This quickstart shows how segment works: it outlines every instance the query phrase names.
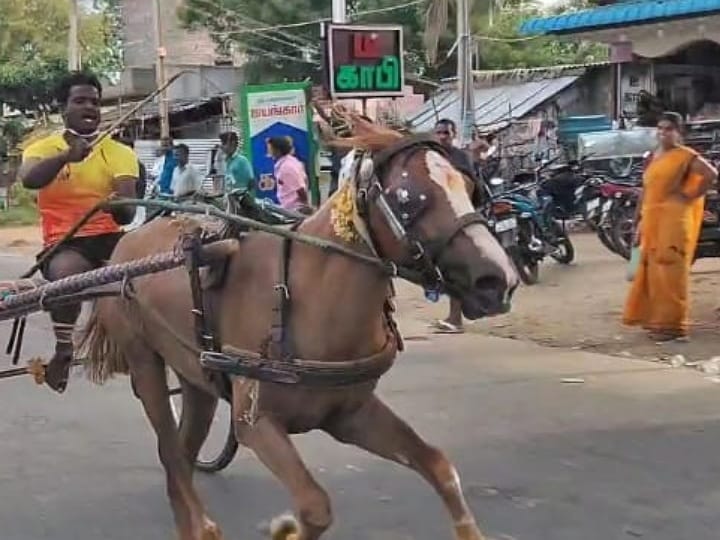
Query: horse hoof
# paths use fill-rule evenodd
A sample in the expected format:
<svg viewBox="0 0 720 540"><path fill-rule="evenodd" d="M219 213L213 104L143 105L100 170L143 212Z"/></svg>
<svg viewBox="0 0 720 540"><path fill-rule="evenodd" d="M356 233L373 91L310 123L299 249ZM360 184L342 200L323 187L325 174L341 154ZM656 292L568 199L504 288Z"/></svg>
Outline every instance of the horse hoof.
<svg viewBox="0 0 720 540"><path fill-rule="evenodd" d="M474 520L469 520L466 522L455 524L455 536L456 540L487 540L478 527Z"/></svg>
<svg viewBox="0 0 720 540"><path fill-rule="evenodd" d="M273 519L270 524L270 532L271 540L298 540L300 537L300 528L298 522L292 514L285 514Z"/></svg>
<svg viewBox="0 0 720 540"><path fill-rule="evenodd" d="M202 533L200 539L203 540L223 540L223 535L221 531L217 525L212 521L206 518Z"/></svg>

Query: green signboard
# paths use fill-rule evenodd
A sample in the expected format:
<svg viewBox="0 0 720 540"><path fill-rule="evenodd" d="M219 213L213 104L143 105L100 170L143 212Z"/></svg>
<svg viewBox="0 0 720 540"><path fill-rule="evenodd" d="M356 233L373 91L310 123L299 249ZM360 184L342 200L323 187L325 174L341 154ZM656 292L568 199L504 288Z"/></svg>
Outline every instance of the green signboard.
<svg viewBox="0 0 720 540"><path fill-rule="evenodd" d="M403 32L401 26L389 25L349 25L330 24L327 31L329 91L332 98L359 98L398 97L403 95L404 79L403 50Z"/></svg>

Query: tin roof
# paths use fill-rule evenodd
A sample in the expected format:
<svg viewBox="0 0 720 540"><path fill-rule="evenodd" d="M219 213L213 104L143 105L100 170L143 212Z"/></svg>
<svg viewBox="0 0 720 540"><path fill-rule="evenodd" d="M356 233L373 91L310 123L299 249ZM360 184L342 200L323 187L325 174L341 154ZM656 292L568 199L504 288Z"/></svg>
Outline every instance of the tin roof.
<svg viewBox="0 0 720 540"><path fill-rule="evenodd" d="M571 33L601 28L647 24L652 22L673 19L698 17L720 12L720 0L637 0L618 3L586 10L572 12L550 17L529 19L520 25L520 33L524 35L538 35Z"/></svg>
<svg viewBox="0 0 720 540"><path fill-rule="evenodd" d="M221 101L230 98L231 94L217 94L219 95L194 99L178 99L169 101L169 114L175 114L181 112L195 109L207 104ZM103 107L101 127L104 128L112 124L139 102L128 102L121 105L122 112L115 106L111 106ZM157 102L151 102L145 105L127 121L147 121L159 117L159 106Z"/></svg>
<svg viewBox="0 0 720 540"><path fill-rule="evenodd" d="M574 75L543 79L513 84L509 83L474 89L474 111L475 125L485 131L496 131L507 127L512 121L519 120L575 82L579 77ZM444 90L426 102L420 111L408 120L415 131L430 131L438 119L443 118L457 119L459 115L459 98L457 90L453 88Z"/></svg>

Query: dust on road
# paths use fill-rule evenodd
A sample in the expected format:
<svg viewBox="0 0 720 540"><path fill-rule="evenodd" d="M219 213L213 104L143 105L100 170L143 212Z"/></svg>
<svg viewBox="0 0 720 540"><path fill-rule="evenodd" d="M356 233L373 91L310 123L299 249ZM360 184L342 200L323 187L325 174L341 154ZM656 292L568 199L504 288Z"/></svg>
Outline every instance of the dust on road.
<svg viewBox="0 0 720 540"><path fill-rule="evenodd" d="M565 267L550 260L541 265L540 283L531 287L522 287L516 294L510 314L465 324L468 332L532 341L547 346L588 350L623 356L655 360L669 358L679 353L689 360L705 360L720 354L718 339L720 332L720 297L720 259L706 259L697 261L693 268L691 294L693 324L690 343L656 344L641 330L623 327L620 322L623 305L629 285L625 279L626 261L606 250L593 233L578 233L571 236L578 252L574 264ZM425 302L416 288L402 285L401 290L401 313L427 325L429 321L446 315L447 301L435 305Z"/></svg>
<svg viewBox="0 0 720 540"><path fill-rule="evenodd" d="M41 232L39 226L10 226L8 227L0 227L0 253L10 254L33 255L42 249L42 245Z"/></svg>

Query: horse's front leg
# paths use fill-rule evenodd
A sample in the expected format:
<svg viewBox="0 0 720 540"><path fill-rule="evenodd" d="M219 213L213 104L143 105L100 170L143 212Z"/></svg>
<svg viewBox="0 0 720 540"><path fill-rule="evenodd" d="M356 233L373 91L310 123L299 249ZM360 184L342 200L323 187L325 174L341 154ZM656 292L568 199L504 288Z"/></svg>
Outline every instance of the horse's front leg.
<svg viewBox="0 0 720 540"><path fill-rule="evenodd" d="M157 436L159 457L166 472L168 494L174 514L180 540L222 540L222 535L218 527L208 517L192 483L192 466L185 449L181 445L177 426L171 410L164 363L152 353L128 356L133 387L137 396L141 402Z"/></svg>
<svg viewBox="0 0 720 540"><path fill-rule="evenodd" d="M454 466L442 452L430 446L387 406L373 394L366 404L352 414L340 416L332 425L327 428L328 433L340 441L357 446L386 459L394 461L414 470L424 477L435 489L441 497L453 521L455 539L460 540L484 540L485 538L478 527L463 495L459 476Z"/></svg>
<svg viewBox="0 0 720 540"><path fill-rule="evenodd" d="M251 449L263 463L289 490L295 504L299 527L293 521L273 520L272 540L318 540L331 524L332 516L329 497L307 469L286 431L269 417L261 417L252 427L236 419L236 432L240 443Z"/></svg>

